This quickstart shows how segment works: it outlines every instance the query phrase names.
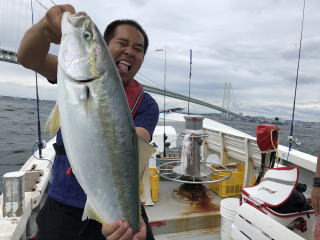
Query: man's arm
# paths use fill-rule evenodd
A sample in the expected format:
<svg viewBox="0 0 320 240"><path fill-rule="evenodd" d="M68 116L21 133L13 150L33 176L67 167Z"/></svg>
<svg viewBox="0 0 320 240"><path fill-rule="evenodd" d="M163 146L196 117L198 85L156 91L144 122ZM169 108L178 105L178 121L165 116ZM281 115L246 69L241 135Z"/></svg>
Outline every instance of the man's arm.
<svg viewBox="0 0 320 240"><path fill-rule="evenodd" d="M135 127L135 128L137 135L143 139L148 143L150 142L151 138L150 134L149 134L148 130L144 129L146 128L140 127Z"/></svg>
<svg viewBox="0 0 320 240"><path fill-rule="evenodd" d="M51 8L47 11L46 16L42 18L39 22L31 27L25 34L20 44L17 57L19 63L25 67L33 70L39 73L45 77L50 80L56 80L57 76L57 56L48 53L50 48L50 44L53 43L59 44L61 39L61 21L63 13L67 11L75 14L75 9L70 5L58 5Z"/></svg>
<svg viewBox="0 0 320 240"><path fill-rule="evenodd" d="M313 207L316 212L316 214L318 214L320 209L320 203L319 205L320 199L320 186L313 186L311 196L311 202ZM320 151L318 154L317 160L317 164L315 177L320 177Z"/></svg>

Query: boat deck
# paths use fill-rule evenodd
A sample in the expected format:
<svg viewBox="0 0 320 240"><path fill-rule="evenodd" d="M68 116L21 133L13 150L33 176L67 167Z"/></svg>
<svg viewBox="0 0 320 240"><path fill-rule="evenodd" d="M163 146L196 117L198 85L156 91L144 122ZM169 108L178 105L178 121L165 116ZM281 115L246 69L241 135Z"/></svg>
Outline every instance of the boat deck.
<svg viewBox="0 0 320 240"><path fill-rule="evenodd" d="M193 231L188 231L176 233L163 234L159 235L155 235L155 239L158 240L169 240L167 239L174 240L181 240L179 239L188 240L220 240L220 227L216 228L212 228L204 229Z"/></svg>
<svg viewBox="0 0 320 240"><path fill-rule="evenodd" d="M160 181L159 201L155 202L155 206L146 206L146 211L156 239L199 239L203 240L210 239L220 239L220 204L221 198L214 194L214 196L211 202L204 205L196 202L191 202L179 199L175 195L175 191L181 184L181 183L170 181Z"/></svg>

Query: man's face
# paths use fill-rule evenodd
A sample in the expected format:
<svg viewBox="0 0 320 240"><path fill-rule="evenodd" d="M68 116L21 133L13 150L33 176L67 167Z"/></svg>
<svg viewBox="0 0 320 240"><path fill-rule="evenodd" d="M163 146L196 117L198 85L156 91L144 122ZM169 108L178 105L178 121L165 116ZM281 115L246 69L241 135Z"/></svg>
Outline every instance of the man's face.
<svg viewBox="0 0 320 240"><path fill-rule="evenodd" d="M136 74L140 68L144 58L144 39L142 33L132 26L127 24L123 24L116 27L115 33L114 37L110 41L108 45L109 50L116 64L117 68L122 80L123 84L126 84L133 79Z"/></svg>

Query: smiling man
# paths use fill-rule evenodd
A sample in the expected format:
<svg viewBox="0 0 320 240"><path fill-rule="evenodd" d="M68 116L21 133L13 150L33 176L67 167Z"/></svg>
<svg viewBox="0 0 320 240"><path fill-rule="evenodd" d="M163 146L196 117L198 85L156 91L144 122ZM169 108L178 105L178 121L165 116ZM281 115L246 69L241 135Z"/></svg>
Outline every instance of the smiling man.
<svg viewBox="0 0 320 240"><path fill-rule="evenodd" d="M121 239L154 239L144 209L142 208L142 216L143 220L139 232L132 236L132 231L128 223L120 219L112 224L102 226L94 221L82 221L81 218L86 199L86 195L70 170L69 160L65 152L61 132L59 129L55 146L56 155L53 167L51 183L49 187L48 198L44 206L40 211L37 218L38 230L36 240L53 240L106 239L110 240ZM158 105L150 95L144 92L142 87L134 78L141 66L148 47L148 38L145 32L139 24L131 20L116 20L107 26L104 37L122 80L134 121L137 134L149 143L158 120L159 112ZM21 42L18 53L18 61L25 67L36 71L44 76L52 83L56 83L58 61L57 56L48 53L51 43L59 44L61 37L61 19L64 11L75 13L74 8L70 5L59 5L51 8L41 20L26 32Z"/></svg>
<svg viewBox="0 0 320 240"><path fill-rule="evenodd" d="M104 36L110 52L117 66L120 75L124 85L131 81L140 68L143 61L144 56L148 46L148 39L145 33L142 29L138 31L138 28L142 28L138 24L132 21L128 20L116 20L109 25L106 30ZM127 48L131 50L132 54L126 52Z"/></svg>

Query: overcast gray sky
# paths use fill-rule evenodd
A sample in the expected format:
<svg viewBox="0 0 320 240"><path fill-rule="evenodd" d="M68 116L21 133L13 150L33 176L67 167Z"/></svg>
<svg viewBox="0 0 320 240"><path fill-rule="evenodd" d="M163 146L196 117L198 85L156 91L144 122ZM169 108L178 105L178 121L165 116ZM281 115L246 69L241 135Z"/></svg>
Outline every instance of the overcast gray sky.
<svg viewBox="0 0 320 240"><path fill-rule="evenodd" d="M129 18L137 20L145 29L149 36L150 44L143 66L136 79L150 86L163 87L164 53L154 50L167 47L167 89L182 94L188 95L189 67L189 49L193 49L191 96L207 102L221 106L225 82L232 84L232 98L236 105L231 110L249 115L272 117L277 116L284 119L291 119L299 46L303 0L213 0L192 1L188 0L124 0L120 1L102 0L71 0L67 1L55 0L57 4L69 2L79 11L86 11L96 23L100 30L104 31L105 26L112 20L120 18ZM319 121L320 111L320 83L318 79L320 75L320 4L320 0L306 0L305 18L296 106L296 119L310 121ZM16 48L25 29L29 26L31 19L29 1L23 0L2 0L4 4L17 4L11 16L18 15L22 17L0 17L1 32L6 32L5 36L0 38L0 47ZM26 97L34 97L34 73L12 64L0 63L0 95L12 95ZM40 79L40 98L45 99L55 99L55 87ZM168 98L168 107L187 107L186 103ZM191 111L209 112L212 110L191 104ZM36 20L42 15L43 11L35 4ZM161 108L163 108L163 97L155 96ZM50 1L44 2L49 7Z"/></svg>

